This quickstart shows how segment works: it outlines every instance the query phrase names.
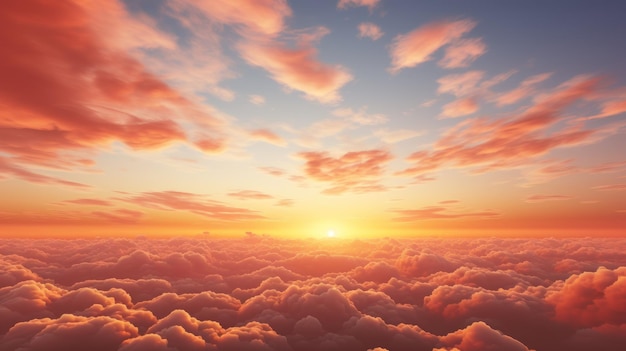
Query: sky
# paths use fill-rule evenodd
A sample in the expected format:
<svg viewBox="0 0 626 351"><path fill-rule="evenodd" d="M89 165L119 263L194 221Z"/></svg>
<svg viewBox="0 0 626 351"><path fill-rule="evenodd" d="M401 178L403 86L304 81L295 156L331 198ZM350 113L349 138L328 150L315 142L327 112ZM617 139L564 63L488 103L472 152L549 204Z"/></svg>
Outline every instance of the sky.
<svg viewBox="0 0 626 351"><path fill-rule="evenodd" d="M626 76L623 14L626 9L624 1L366 0L312 1L251 0L173 1L55 1L5 1L0 16L0 152L0 235L4 237L62 237L196 235L233 236L248 232L290 238L337 236L347 238L446 235L545 236L623 236L626 225Z"/></svg>

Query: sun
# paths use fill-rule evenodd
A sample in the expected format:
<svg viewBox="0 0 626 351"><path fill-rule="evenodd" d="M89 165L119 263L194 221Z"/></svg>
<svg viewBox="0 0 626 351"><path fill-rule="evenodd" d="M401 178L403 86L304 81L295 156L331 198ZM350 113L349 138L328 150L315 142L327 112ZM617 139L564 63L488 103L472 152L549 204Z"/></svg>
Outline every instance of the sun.
<svg viewBox="0 0 626 351"><path fill-rule="evenodd" d="M332 238L335 237L336 234L334 230L333 229L329 229L327 232L327 236L328 238Z"/></svg>

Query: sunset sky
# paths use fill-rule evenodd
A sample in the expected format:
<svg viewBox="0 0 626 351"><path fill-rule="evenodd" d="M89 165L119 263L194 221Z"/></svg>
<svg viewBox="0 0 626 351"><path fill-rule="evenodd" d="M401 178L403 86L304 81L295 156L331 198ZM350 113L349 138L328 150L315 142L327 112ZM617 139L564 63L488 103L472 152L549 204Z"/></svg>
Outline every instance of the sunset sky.
<svg viewBox="0 0 626 351"><path fill-rule="evenodd" d="M0 20L0 237L61 237L127 235L241 235L246 232L287 237L325 237L330 229L343 238L439 235L570 235L613 236L626 234L626 26L624 1L369 0L309 1L254 0L168 1L131 0L3 1Z"/></svg>

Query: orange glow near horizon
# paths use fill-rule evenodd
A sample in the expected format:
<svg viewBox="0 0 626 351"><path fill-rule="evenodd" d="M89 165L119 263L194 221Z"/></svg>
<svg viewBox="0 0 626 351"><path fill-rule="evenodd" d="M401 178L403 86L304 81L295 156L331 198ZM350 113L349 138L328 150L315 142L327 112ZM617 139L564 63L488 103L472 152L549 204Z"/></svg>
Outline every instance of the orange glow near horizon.
<svg viewBox="0 0 626 351"><path fill-rule="evenodd" d="M181 236L202 234L239 237L248 232L280 237L326 237L331 227L338 238L464 236L482 232L499 236L584 235L626 235L626 161L625 116L626 73L619 58L626 54L613 26L624 26L607 11L579 8L570 14L583 22L590 10L605 19L583 36L570 35L574 21L547 4L545 21L530 17L538 33L499 17L521 18L515 4L495 12L469 8L457 13L444 6L407 3L387 8L383 1L343 0L312 13L302 4L280 0L227 2L220 0L208 6L185 0L176 3L68 1L61 5L39 0L4 4L0 24L3 54L0 61L0 237ZM412 13L434 14L415 18Z"/></svg>

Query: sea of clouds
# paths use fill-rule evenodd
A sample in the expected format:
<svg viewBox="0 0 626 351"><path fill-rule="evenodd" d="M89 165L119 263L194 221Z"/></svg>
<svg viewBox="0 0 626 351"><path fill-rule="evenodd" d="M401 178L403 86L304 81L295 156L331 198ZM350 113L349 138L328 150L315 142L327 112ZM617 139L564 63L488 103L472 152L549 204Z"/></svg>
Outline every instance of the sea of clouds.
<svg viewBox="0 0 626 351"><path fill-rule="evenodd" d="M219 239L213 238L52 240L0 239L0 350L182 351L187 350L342 350L510 351L539 350L626 350L626 239L583 238L507 239L496 238L458 239L287 240L251 234L241 239Z"/></svg>

